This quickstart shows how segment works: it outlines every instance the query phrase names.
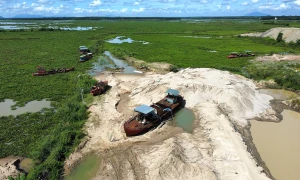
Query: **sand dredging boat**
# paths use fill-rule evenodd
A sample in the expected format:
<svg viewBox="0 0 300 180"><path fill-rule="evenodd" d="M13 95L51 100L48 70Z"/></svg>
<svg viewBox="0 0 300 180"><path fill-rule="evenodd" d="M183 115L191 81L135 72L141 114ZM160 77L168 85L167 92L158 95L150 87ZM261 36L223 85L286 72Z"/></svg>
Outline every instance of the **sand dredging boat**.
<svg viewBox="0 0 300 180"><path fill-rule="evenodd" d="M150 106L144 104L137 107L134 110L137 114L124 123L124 130L127 136L134 136L143 134L156 127L165 121L168 120L172 119L174 114L180 109L184 106L185 102L182 96L180 95L178 90L170 89L169 88L166 92L167 94L164 98Z"/></svg>

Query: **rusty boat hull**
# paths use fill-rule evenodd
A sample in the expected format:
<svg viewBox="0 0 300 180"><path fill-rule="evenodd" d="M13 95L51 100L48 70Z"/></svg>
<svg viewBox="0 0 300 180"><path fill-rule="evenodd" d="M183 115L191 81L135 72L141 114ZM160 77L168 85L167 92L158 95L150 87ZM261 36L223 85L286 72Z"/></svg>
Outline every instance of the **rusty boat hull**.
<svg viewBox="0 0 300 180"><path fill-rule="evenodd" d="M102 94L108 87L108 81L100 81L97 83L92 87L91 86L90 93L91 94L94 96Z"/></svg>
<svg viewBox="0 0 300 180"><path fill-rule="evenodd" d="M44 67L39 67L38 71L36 73L32 73L33 76L44 76L52 74L60 73L64 73L68 72L76 70L75 69L75 67L70 68L66 68L52 69L48 71L43 68Z"/></svg>
<svg viewBox="0 0 300 180"><path fill-rule="evenodd" d="M124 123L124 130L126 134L126 136L134 136L141 135L155 128L163 122L167 120L172 119L174 114L184 106L184 100L182 96L178 96L177 99L177 103L171 103L167 101L167 96L156 103L152 104L150 107L154 109L159 118L155 118L147 121L143 123L139 121L137 115L130 119Z"/></svg>

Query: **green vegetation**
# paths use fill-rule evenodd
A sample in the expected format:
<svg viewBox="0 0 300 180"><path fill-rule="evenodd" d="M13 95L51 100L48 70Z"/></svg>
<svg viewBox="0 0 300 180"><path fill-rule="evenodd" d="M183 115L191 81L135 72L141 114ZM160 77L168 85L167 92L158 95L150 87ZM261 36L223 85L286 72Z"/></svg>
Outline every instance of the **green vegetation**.
<svg viewBox="0 0 300 180"><path fill-rule="evenodd" d="M283 33L280 32L277 37L276 40L278 42L282 42L283 40Z"/></svg>
<svg viewBox="0 0 300 180"><path fill-rule="evenodd" d="M258 63L253 63L245 68L245 73L244 73L247 77L252 78L257 80L264 79L268 80L269 79L274 79L277 84L282 88L292 90L300 90L300 73L292 67L298 66L300 64L298 63L292 64L290 65L284 62L279 63L265 62L259 62L261 63L256 62Z"/></svg>
<svg viewBox="0 0 300 180"><path fill-rule="evenodd" d="M52 29L54 21L48 20L27 20L40 26L35 29L31 25L29 29L11 30L0 30L0 55L2 59L0 69L0 102L6 99L12 99L16 101L18 106L24 106L28 101L47 99L52 101L53 109L46 109L41 113L28 113L17 116L0 117L0 157L15 155L32 158L36 163L35 167L25 179L61 179L64 161L84 136L82 129L83 125L88 117L87 104L93 98L87 93L95 81L85 73L106 49L116 56L124 58L128 56L143 60L147 62L166 62L172 64L170 71L176 72L179 68L192 67L201 67L222 69L241 74L254 79L274 79L280 86L296 90L300 89L298 69L300 65L283 63L275 64L250 63L251 57L227 59L227 55L231 52L242 52L249 50L258 55L286 52L287 53L299 53L299 40L295 43L286 43L267 38L255 38L237 36L238 34L261 31L262 32L274 27L274 24L254 19L250 20L238 19L231 20L225 19L213 19L197 21L190 19L183 20L173 19L168 21L163 19L157 20L150 19L126 20L82 20L62 21ZM36 71L36 66L43 66L47 69L75 67L75 71L40 77L35 77L30 74ZM78 62L79 58L78 47L85 44L96 56L92 59L83 63ZM111 44L104 41L117 37L115 36L123 36L134 39L135 43ZM65 26L71 27L95 27L93 31L65 31L60 29ZM275 26L300 26L296 21L282 21ZM149 44L144 44L139 41L149 42ZM20 19L13 22L22 22ZM81 94L84 98L83 102Z"/></svg>

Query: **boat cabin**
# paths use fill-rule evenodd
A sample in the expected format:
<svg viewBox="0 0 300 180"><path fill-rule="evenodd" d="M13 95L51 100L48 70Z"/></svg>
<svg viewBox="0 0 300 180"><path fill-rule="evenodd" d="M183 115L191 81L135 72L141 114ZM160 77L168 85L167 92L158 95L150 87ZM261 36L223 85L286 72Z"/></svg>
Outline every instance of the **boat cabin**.
<svg viewBox="0 0 300 180"><path fill-rule="evenodd" d="M179 95L179 91L174 89L169 89L165 92L167 93L166 99L168 102L173 104L176 103Z"/></svg>
<svg viewBox="0 0 300 180"><path fill-rule="evenodd" d="M81 54L85 54L90 52L90 50L85 46L81 46L79 47L79 51Z"/></svg>
<svg viewBox="0 0 300 180"><path fill-rule="evenodd" d="M137 118L137 120L143 122L141 123L145 123L147 121L151 121L151 120L159 118L157 114L154 112L157 110L147 105L143 105L145 104L141 105L135 108L134 111L138 113Z"/></svg>

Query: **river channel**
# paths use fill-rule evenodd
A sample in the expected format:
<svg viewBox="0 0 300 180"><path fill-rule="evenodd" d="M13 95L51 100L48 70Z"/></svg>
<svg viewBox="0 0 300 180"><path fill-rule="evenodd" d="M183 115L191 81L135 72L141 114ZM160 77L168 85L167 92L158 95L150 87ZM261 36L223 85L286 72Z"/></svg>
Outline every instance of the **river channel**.
<svg viewBox="0 0 300 180"><path fill-rule="evenodd" d="M282 113L283 119L280 123L268 122L263 122L254 120L250 121L251 125L251 134L253 138L253 141L261 157L266 164L270 171L273 176L278 180L298 180L300 177L300 135L300 113L295 112L290 110L284 110ZM282 90L264 90L260 92L262 92L273 96L274 98L283 100L295 95L294 93Z"/></svg>

